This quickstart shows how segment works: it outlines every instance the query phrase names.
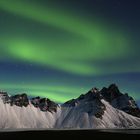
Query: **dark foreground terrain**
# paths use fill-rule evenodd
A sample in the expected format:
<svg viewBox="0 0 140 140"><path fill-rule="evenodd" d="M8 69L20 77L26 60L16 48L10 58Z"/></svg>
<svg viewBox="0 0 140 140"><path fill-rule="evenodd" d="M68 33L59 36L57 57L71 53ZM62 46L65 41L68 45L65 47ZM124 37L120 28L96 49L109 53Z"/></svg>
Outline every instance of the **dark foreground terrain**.
<svg viewBox="0 0 140 140"><path fill-rule="evenodd" d="M66 138L73 139L79 139L83 138L87 139L88 137L91 138L103 138L101 139L110 138L125 138L129 137L128 138L132 137L132 138L140 136L140 130L138 129L130 129L126 130L120 129L115 130L117 129L112 130L108 129L103 129L101 130L32 130L26 131L28 130L24 130L18 131L20 130L14 131L0 131L0 139L21 139L34 138L47 139L48 137L52 139L52 138L61 139L68 139Z"/></svg>

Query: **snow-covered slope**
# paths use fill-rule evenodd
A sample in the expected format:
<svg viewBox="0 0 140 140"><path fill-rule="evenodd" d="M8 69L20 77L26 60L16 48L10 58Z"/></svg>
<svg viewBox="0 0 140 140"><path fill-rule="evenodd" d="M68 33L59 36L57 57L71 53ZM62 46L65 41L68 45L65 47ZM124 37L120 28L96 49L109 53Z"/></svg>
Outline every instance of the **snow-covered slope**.
<svg viewBox="0 0 140 140"><path fill-rule="evenodd" d="M19 94L14 96L10 96L5 92L0 92L0 129L17 129L24 128L31 129L38 128L36 129L44 128L49 129L47 128L62 129L75 129L79 128L88 129L92 128L96 129L97 128L101 129L110 128L140 128L140 117L139 117L140 110L134 100L130 97L119 92L115 85L111 85L110 87L100 91L96 88L92 88L90 91L85 94L80 95L77 99L73 99L61 105L59 105L52 101L46 98L42 98L38 97L30 99L29 100L26 94Z"/></svg>
<svg viewBox="0 0 140 140"><path fill-rule="evenodd" d="M98 118L93 114L95 114L97 110L91 110L93 111L91 115L87 112L87 108L85 107L83 111L83 108L85 106L87 105L83 104L81 106L81 104L74 107L62 107L61 111L62 111L61 115L57 121L56 126L56 128L140 128L140 118L135 117L124 112L120 110L113 108L109 103L102 99L101 101L106 107L106 108L103 115L102 114L102 118Z"/></svg>
<svg viewBox="0 0 140 140"><path fill-rule="evenodd" d="M40 111L40 109L36 108L31 104L26 107L21 107L14 105L15 106L10 106L10 104L4 104L2 100L0 98L0 129L6 129L25 128L53 128L57 119L58 114L59 114L60 109L58 106L57 111L57 113L53 112L52 113L48 111L46 112Z"/></svg>

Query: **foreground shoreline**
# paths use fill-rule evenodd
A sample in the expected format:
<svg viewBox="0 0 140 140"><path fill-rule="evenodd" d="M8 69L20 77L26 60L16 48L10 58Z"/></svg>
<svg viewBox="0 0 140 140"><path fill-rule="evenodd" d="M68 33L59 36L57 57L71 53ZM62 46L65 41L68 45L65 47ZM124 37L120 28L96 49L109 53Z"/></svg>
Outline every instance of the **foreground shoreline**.
<svg viewBox="0 0 140 140"><path fill-rule="evenodd" d="M88 137L91 138L103 138L101 139L110 138L128 138L132 137L133 138L138 136L139 138L140 134L140 129L127 129L129 130L116 129L112 130L112 129L93 129L85 129L67 130L66 129L60 130L49 129L47 130L22 130L4 131L0 131L0 138L3 139L20 139L39 138L39 139L46 138L50 138L65 139L69 138L70 139L87 139Z"/></svg>
<svg viewBox="0 0 140 140"><path fill-rule="evenodd" d="M43 132L54 133L62 133L77 132L93 132L97 133L95 132L100 133L115 133L130 134L140 134L140 129L75 129L69 128L71 129L67 128L69 129L65 128L67 129L55 129L51 128L53 129L0 129L0 134L5 133L33 133L38 132L45 133Z"/></svg>

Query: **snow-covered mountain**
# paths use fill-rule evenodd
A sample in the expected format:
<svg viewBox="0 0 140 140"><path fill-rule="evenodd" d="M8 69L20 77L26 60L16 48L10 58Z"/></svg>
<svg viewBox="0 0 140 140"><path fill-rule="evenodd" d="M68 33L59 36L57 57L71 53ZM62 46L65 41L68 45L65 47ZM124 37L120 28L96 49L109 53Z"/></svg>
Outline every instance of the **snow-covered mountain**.
<svg viewBox="0 0 140 140"><path fill-rule="evenodd" d="M112 84L107 88L104 87L101 91L96 88L93 88L85 94L80 95L77 99L73 99L61 105L58 104L46 98L35 97L37 98L28 99L27 94L21 94L13 96L9 96L6 92L0 92L0 129L7 129L26 128L30 129L37 128L37 129L44 128L66 129L89 128L140 128L140 110L136 103L135 103L134 99L126 94L121 93L116 85Z"/></svg>

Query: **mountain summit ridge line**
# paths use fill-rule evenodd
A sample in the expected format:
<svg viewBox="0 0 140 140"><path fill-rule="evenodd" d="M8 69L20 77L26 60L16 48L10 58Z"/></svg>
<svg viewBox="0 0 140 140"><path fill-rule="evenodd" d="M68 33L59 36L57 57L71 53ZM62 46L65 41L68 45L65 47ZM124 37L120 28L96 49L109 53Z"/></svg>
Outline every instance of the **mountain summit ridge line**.
<svg viewBox="0 0 140 140"><path fill-rule="evenodd" d="M111 128L133 128L140 128L140 110L134 99L126 93L125 94L121 93L116 84L111 84L108 88L104 87L100 90L97 88L93 88L85 94L81 94L78 98L70 100L61 105L54 102L47 98L36 97L29 99L26 93L11 96L6 92L0 92L0 129L21 128L40 128L69 129L74 129L83 128L87 129L94 128L98 129Z"/></svg>

